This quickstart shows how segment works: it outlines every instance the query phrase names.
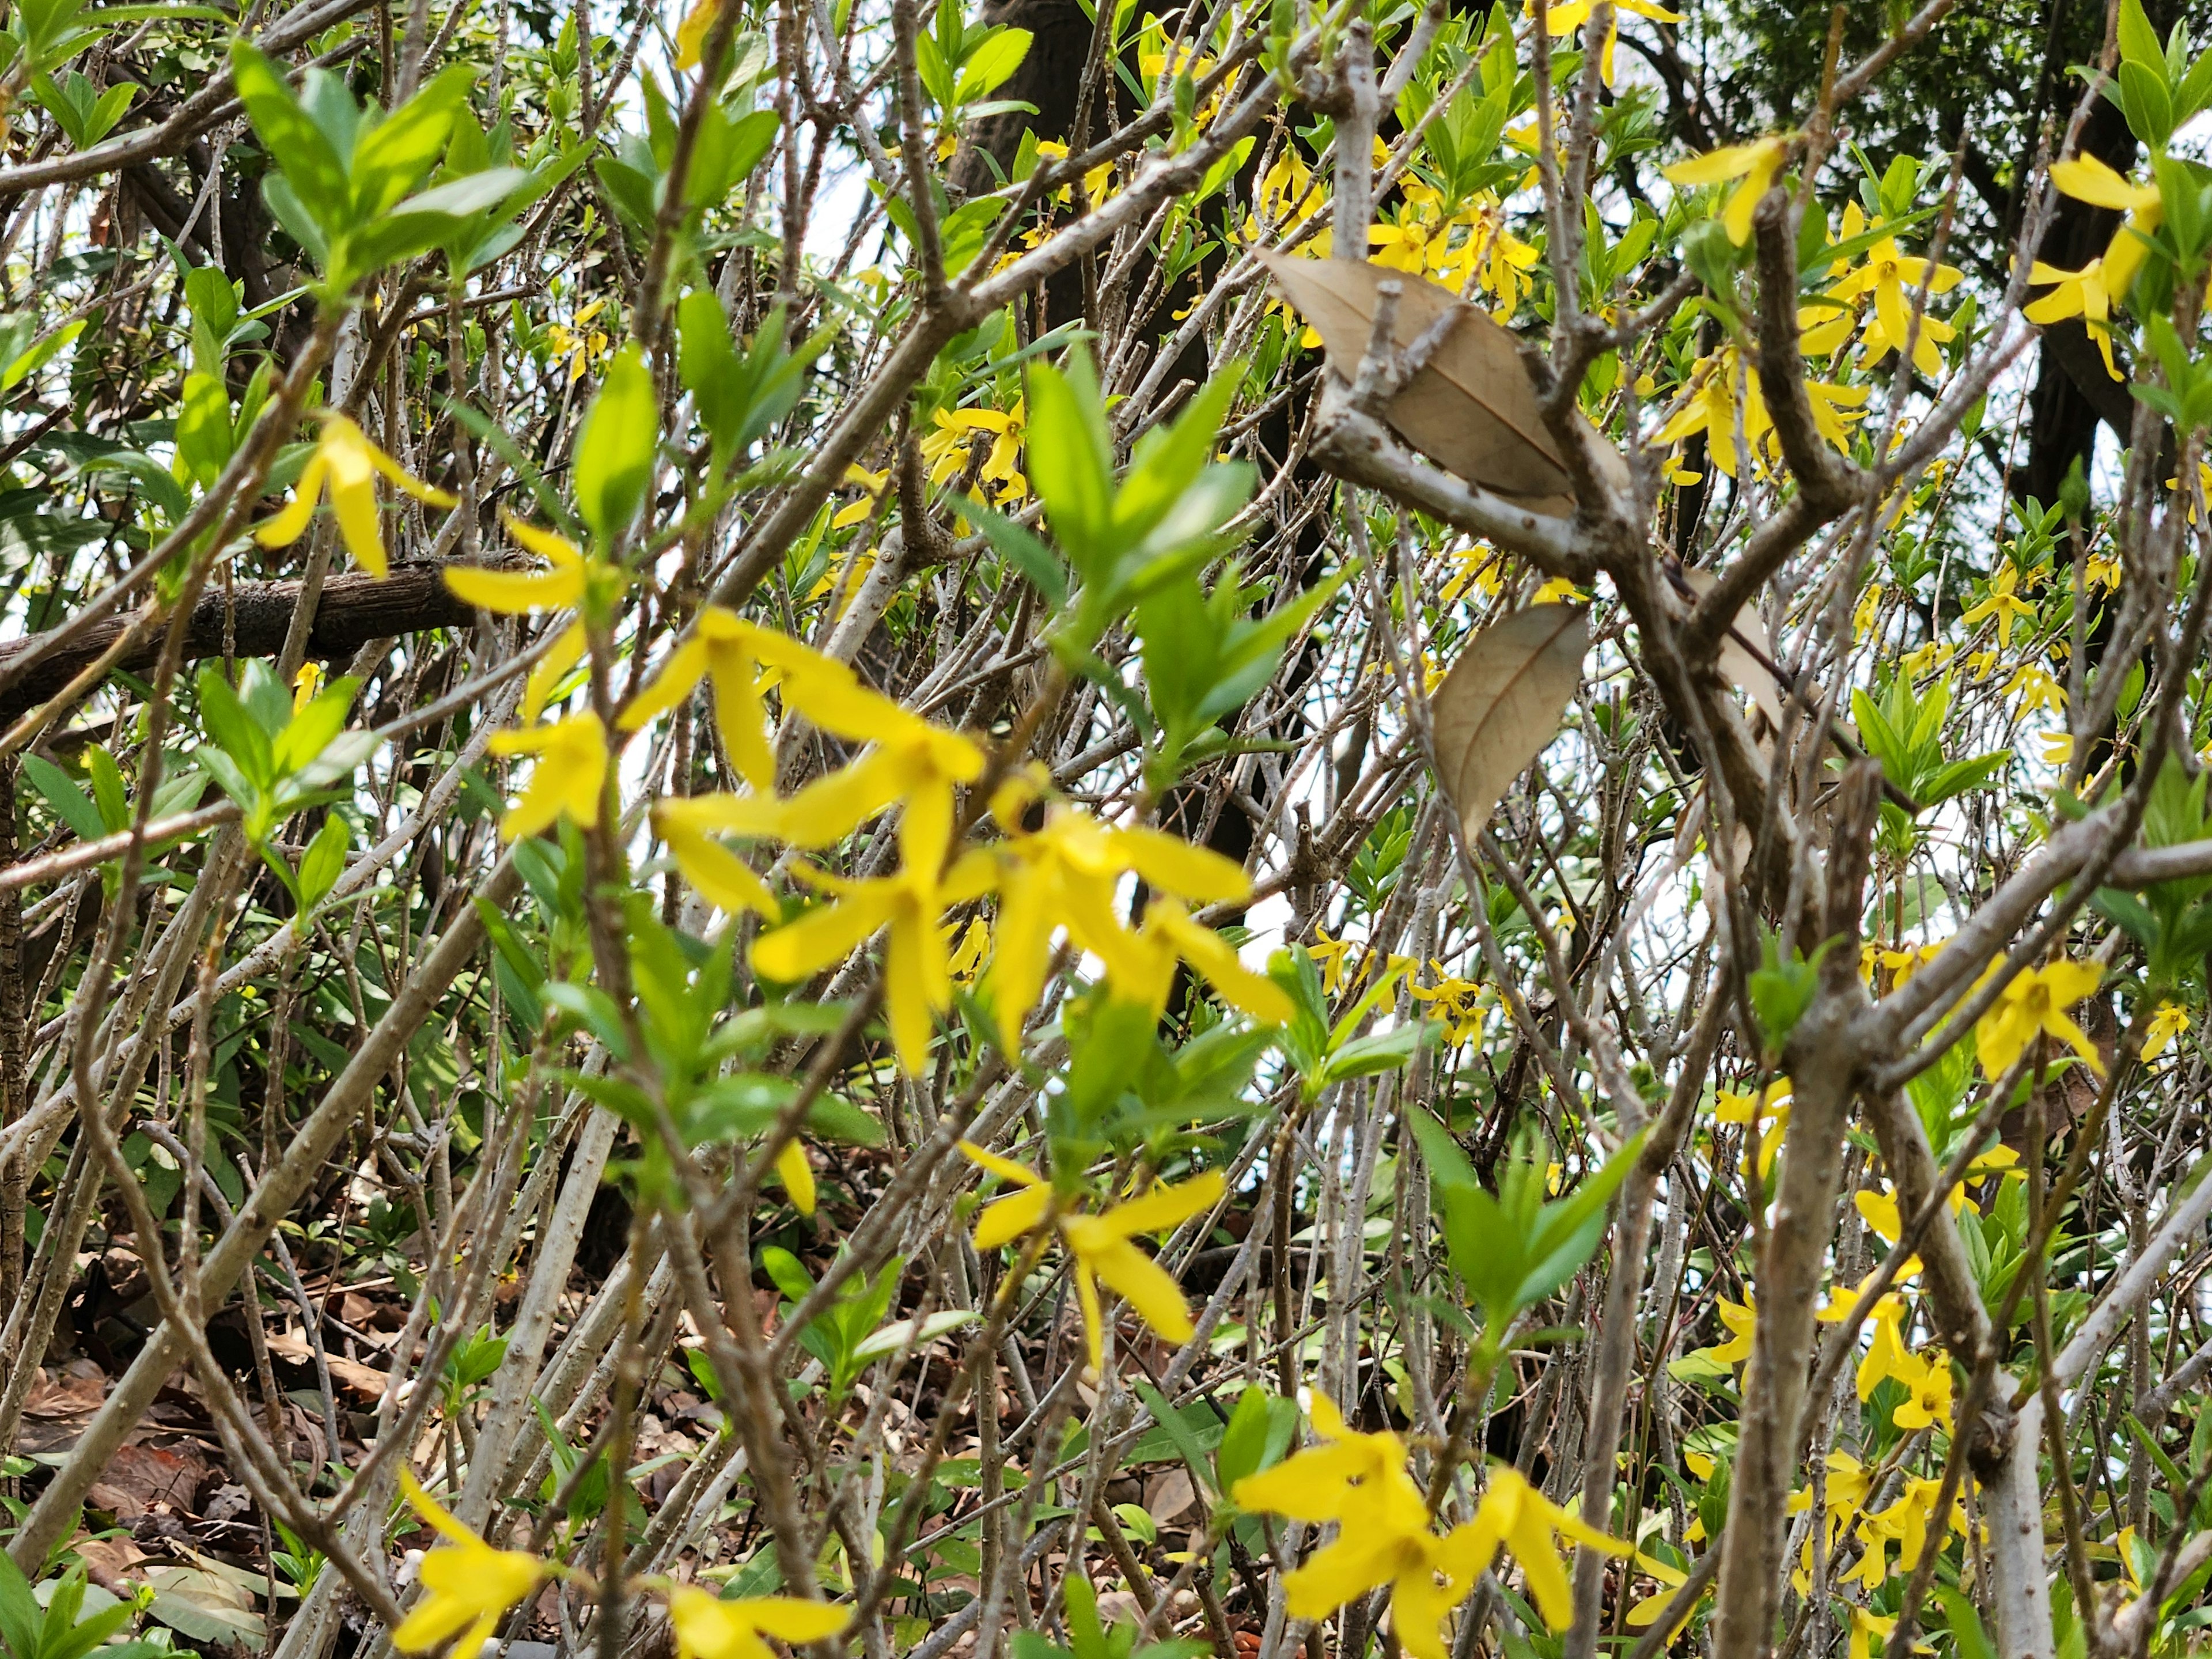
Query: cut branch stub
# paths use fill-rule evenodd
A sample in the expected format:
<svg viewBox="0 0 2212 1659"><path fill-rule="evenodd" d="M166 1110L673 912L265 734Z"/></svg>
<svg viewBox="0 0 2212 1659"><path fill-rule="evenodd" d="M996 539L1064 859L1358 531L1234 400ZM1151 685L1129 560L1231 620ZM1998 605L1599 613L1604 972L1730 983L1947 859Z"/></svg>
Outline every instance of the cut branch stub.
<svg viewBox="0 0 2212 1659"><path fill-rule="evenodd" d="M1459 811L1469 839L1480 833L1505 789L1550 742L1577 684L1589 638L1587 611L1582 607L1547 604L1529 606L1477 635L1455 663L1431 700L1436 757L1442 785Z"/></svg>
<svg viewBox="0 0 2212 1659"><path fill-rule="evenodd" d="M1395 278L1402 288L1393 326L1395 343L1402 350L1440 318L1455 312L1460 317L1428 361L1382 412L1407 442L1430 459L1469 482L1541 512L1565 517L1575 510L1569 473L1542 419L1538 396L1512 336L1485 313L1440 285L1415 276L1373 264L1314 260L1260 252L1258 257L1288 300L1320 334L1332 369L1348 382L1355 377L1370 338L1381 282Z"/></svg>

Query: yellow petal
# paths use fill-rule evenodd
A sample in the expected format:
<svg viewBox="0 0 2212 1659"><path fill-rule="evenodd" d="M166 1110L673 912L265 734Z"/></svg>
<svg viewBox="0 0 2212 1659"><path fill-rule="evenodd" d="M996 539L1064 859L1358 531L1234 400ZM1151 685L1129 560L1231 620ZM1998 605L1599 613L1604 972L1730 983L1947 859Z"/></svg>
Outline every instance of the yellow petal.
<svg viewBox="0 0 2212 1659"><path fill-rule="evenodd" d="M2050 170L2051 180L2063 194L2097 206L2121 211L2130 211L2158 199L2155 189L2136 185L2094 155L2084 155L2052 163Z"/></svg>
<svg viewBox="0 0 2212 1659"><path fill-rule="evenodd" d="M443 578L449 590L465 604L505 615L573 606L581 599L584 586L582 569L545 572L519 572L459 566L447 568Z"/></svg>
<svg viewBox="0 0 2212 1659"><path fill-rule="evenodd" d="M742 1600L738 1603L756 1629L788 1643L800 1644L826 1639L842 1632L851 1622L851 1608L788 1596L765 1596Z"/></svg>
<svg viewBox="0 0 2212 1659"><path fill-rule="evenodd" d="M653 678L621 713L617 724L624 731L637 731L657 716L679 705L705 677L708 662L708 644L703 638L694 637L671 653Z"/></svg>
<svg viewBox="0 0 2212 1659"><path fill-rule="evenodd" d="M1156 1187L1142 1197L1114 1206L1100 1219L1125 1239L1136 1234L1162 1231L1213 1206L1226 1188L1221 1172L1208 1170L1176 1185Z"/></svg>
<svg viewBox="0 0 2212 1659"><path fill-rule="evenodd" d="M763 879L735 854L709 836L663 819L661 806L654 807L654 825L667 844L684 877L700 894L716 907L732 915L750 909L770 922L781 920L781 909Z"/></svg>
<svg viewBox="0 0 2212 1659"><path fill-rule="evenodd" d="M868 939L890 919L890 895L872 884L836 902L813 909L793 922L758 938L752 947L750 959L757 972L784 983L799 983L822 969L842 961Z"/></svg>
<svg viewBox="0 0 2212 1659"><path fill-rule="evenodd" d="M1029 1188L996 1200L981 1212L972 1240L978 1251L996 1249L1033 1231L1042 1220L1051 1200L1051 1188L1042 1186Z"/></svg>
<svg viewBox="0 0 2212 1659"><path fill-rule="evenodd" d="M795 1137L781 1149L775 1160L775 1167L786 1192L802 1215L811 1216L816 1209L816 1185L811 1166L801 1142Z"/></svg>
<svg viewBox="0 0 2212 1659"><path fill-rule="evenodd" d="M528 675L518 713L525 722L535 722L542 714L554 688L580 662L587 646L586 632L581 622L574 622L562 630L545 655Z"/></svg>
<svg viewBox="0 0 2212 1659"><path fill-rule="evenodd" d="M1156 899L1146 913L1146 930L1157 931L1229 1002L1264 1024L1287 1024L1296 1012L1287 994L1267 979L1245 968L1232 947L1217 933L1190 921L1180 905L1168 899Z"/></svg>
<svg viewBox="0 0 2212 1659"><path fill-rule="evenodd" d="M1176 1279L1127 1239L1109 1237L1092 1249L1083 1251L1085 1261L1103 1282L1117 1292L1149 1327L1167 1340L1177 1344L1188 1341L1195 1331L1188 1306ZM1074 1242L1073 1228L1083 1223L1071 1223L1070 1239Z"/></svg>
<svg viewBox="0 0 2212 1659"><path fill-rule="evenodd" d="M968 1159L982 1169L1020 1186L1037 1188L1045 1184L1044 1177L1034 1169L989 1151L964 1138L957 1143L958 1148Z"/></svg>
<svg viewBox="0 0 2212 1659"><path fill-rule="evenodd" d="M291 501L276 516L255 532L255 541L265 549L291 546L307 530L321 495L329 465L319 453L311 457L298 478Z"/></svg>
<svg viewBox="0 0 2212 1659"><path fill-rule="evenodd" d="M1194 903L1239 900L1249 895L1251 883L1240 865L1210 849L1146 827L1129 827L1113 832L1112 848L1127 860L1127 866L1156 888Z"/></svg>

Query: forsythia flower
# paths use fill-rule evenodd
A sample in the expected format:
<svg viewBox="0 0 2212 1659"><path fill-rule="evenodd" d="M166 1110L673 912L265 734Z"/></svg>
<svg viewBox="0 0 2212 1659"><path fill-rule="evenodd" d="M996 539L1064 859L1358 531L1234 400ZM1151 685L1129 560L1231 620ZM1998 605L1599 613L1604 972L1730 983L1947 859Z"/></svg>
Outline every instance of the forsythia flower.
<svg viewBox="0 0 2212 1659"><path fill-rule="evenodd" d="M508 532L526 550L546 559L553 568L541 572L513 571L450 565L443 574L447 588L465 604L507 615L573 607L583 600L586 586L586 564L582 554L567 538L510 517L503 519Z"/></svg>
<svg viewBox="0 0 2212 1659"><path fill-rule="evenodd" d="M1960 622L1968 627L1977 626L1984 618L1995 617L2000 649L2008 647L2010 633L2015 618L2025 618L2032 623L2035 615L2034 607L2018 595L2019 570L2008 558L2002 562L1990 578L1985 599L1962 613Z"/></svg>
<svg viewBox="0 0 2212 1659"><path fill-rule="evenodd" d="M1085 1322L1091 1364L1095 1371L1103 1366L1103 1324L1097 1285L1101 1281L1121 1296L1149 1327L1171 1343L1188 1342L1195 1329L1176 1279L1130 1242L1136 1235L1165 1231L1213 1206L1226 1188L1219 1171L1206 1171L1180 1183L1158 1186L1143 1196L1110 1207L1099 1215L1062 1214L1054 1224L1072 1257L1072 1269ZM1035 1230L1049 1212L1054 1188L1040 1172L963 1139L960 1149L972 1162L1023 1189L990 1204L978 1218L973 1242L979 1250L996 1249Z"/></svg>
<svg viewBox="0 0 2212 1659"><path fill-rule="evenodd" d="M914 870L941 867L951 845L954 787L979 777L984 768L984 752L967 737L933 725L861 684L848 666L793 643L774 646L786 670L782 698L820 729L848 741L872 744L867 752L852 764L809 784L778 805L766 830L803 848L830 845L896 801L904 803L899 837L906 864Z"/></svg>
<svg viewBox="0 0 2212 1659"><path fill-rule="evenodd" d="M1731 1365L1746 1362L1751 1355L1756 1320L1756 1301L1747 1292L1745 1304L1739 1305L1723 1297L1716 1297L1715 1310L1724 1328L1729 1333L1728 1341L1703 1351L1705 1356L1718 1364Z"/></svg>
<svg viewBox="0 0 2212 1659"><path fill-rule="evenodd" d="M939 862L912 863L892 876L851 881L801 867L803 877L836 898L755 940L750 958L756 971L774 980L794 984L845 958L881 929L890 930L883 984L886 1012L900 1066L909 1076L919 1075L927 1062L933 1017L951 1005L948 951L940 923L944 911L988 891L994 872L988 855L970 852L939 877Z"/></svg>
<svg viewBox="0 0 2212 1659"><path fill-rule="evenodd" d="M1993 1079L2002 1075L2037 1036L2046 1034L2069 1047L2100 1078L2104 1073L2103 1061L2079 1025L2064 1012L2095 990L2102 972L2094 965L2062 961L2039 969L2026 969L2015 975L1996 1002L1977 1023L1975 1033L1978 1057L1984 1072Z"/></svg>
<svg viewBox="0 0 2212 1659"><path fill-rule="evenodd" d="M2161 1000L2146 1030L2142 1052L2142 1059L2147 1062L2156 1060L2175 1039L2191 1029L2191 1018L2185 1010L2169 1000Z"/></svg>
<svg viewBox="0 0 2212 1659"><path fill-rule="evenodd" d="M653 830L667 844L684 877L702 896L727 913L750 909L769 922L781 919L781 908L761 878L714 836L724 830L763 835L764 806L773 806L757 797L714 794L703 796L664 798L655 802L650 816Z"/></svg>
<svg viewBox="0 0 2212 1659"><path fill-rule="evenodd" d="M624 731L635 731L678 704L705 678L714 686L716 722L732 763L755 790L771 790L775 781L775 756L765 734L767 716L758 688L763 663L772 662L789 673L801 671L801 657L815 656L775 631L745 621L721 607L708 607L699 614L690 637L668 657L653 679L622 712L617 723Z"/></svg>
<svg viewBox="0 0 2212 1659"><path fill-rule="evenodd" d="M501 821L501 836L509 842L541 833L566 813L583 830L592 830L599 823L610 757L605 726L597 714L586 709L550 726L538 726L494 734L488 747L499 755L535 754L539 757L526 790Z"/></svg>
<svg viewBox="0 0 2212 1659"><path fill-rule="evenodd" d="M1503 1546L1518 1559L1539 1613L1554 1631L1571 1623L1573 1599L1554 1534L1561 1534L1619 1556L1631 1549L1552 1504L1510 1467L1494 1469L1474 1518L1439 1538L1430 1533L1425 1503L1405 1468L1405 1450L1395 1434L1352 1432L1327 1397L1316 1393L1309 1402L1313 1427L1328 1444L1308 1449L1274 1468L1237 1482L1233 1495L1239 1506L1311 1522L1338 1522L1338 1537L1284 1580L1291 1616L1316 1619L1385 1583L1392 1587L1394 1627L1403 1649L1417 1659L1444 1659L1444 1620L1468 1595Z"/></svg>
<svg viewBox="0 0 2212 1659"><path fill-rule="evenodd" d="M720 10L720 0L694 0L679 25L677 38L676 68L680 71L687 71L699 66L705 40Z"/></svg>
<svg viewBox="0 0 2212 1659"><path fill-rule="evenodd" d="M1738 356L1735 348L1728 347L1699 365L1705 376L1684 407L1655 434L1655 442L1668 445L1704 431L1715 464L1728 476L1737 477L1739 460L1735 445ZM1859 418L1858 408L1868 400L1870 388L1808 380L1805 384L1815 426L1825 440L1840 449L1848 442L1848 423ZM1755 368L1742 366L1742 428L1744 440L1754 452L1778 457L1779 448Z"/></svg>
<svg viewBox="0 0 2212 1659"><path fill-rule="evenodd" d="M2123 380L2112 354L2110 319L2116 295L2104 258L2091 260L2079 270L2070 271L2039 261L2033 264L2029 280L2034 285L2056 284L2053 291L2024 307L2023 316L2040 325L2078 316L2098 346L2109 376L2114 380Z"/></svg>
<svg viewBox="0 0 2212 1659"><path fill-rule="evenodd" d="M1663 9L1649 0L1614 0L1614 7L1601 50L1601 76L1607 88L1614 85L1614 53L1620 14L1632 14L1662 22L1678 22L1683 15ZM1594 9L1594 0L1564 0L1564 3L1547 8L1547 31L1553 38L1565 36L1587 21ZM1534 0L1526 0L1524 16L1534 16Z"/></svg>
<svg viewBox="0 0 2212 1659"><path fill-rule="evenodd" d="M993 849L1000 854L1000 904L990 979L1001 1041L1009 1050L1018 1048L1023 1023L1042 994L1054 933L1063 927L1075 943L1107 963L1109 978L1122 986L1146 984L1154 953L1121 925L1115 914L1115 890L1122 875L1134 873L1155 890L1203 901L1242 898L1250 885L1241 866L1203 847L1146 828L1110 828L1064 805L1053 806L1042 828ZM1001 823L1018 823L1027 792L1016 787L994 805Z"/></svg>
<svg viewBox="0 0 2212 1659"><path fill-rule="evenodd" d="M1869 251L1863 264L1848 273L1828 292L1831 299L1850 301L1872 296L1876 319L1865 337L1863 366L1869 368L1893 350L1901 351L1912 331L1911 296L1924 287L1931 295L1948 292L1964 279L1960 269L1903 254L1893 237L1885 236ZM1937 347L1954 337L1951 325L1924 313L1919 323L1913 358L1915 368L1930 377L1939 375L1942 366ZM1844 227L1846 240L1859 234L1849 211Z"/></svg>
<svg viewBox="0 0 2212 1659"><path fill-rule="evenodd" d="M1129 947L1122 976L1117 979L1109 963L1109 981L1158 1012L1164 1012L1177 962L1187 963L1230 1003L1266 1024L1285 1024L1296 1013L1289 995L1270 980L1245 968L1233 947L1217 933L1191 920L1181 902L1164 895L1152 900L1139 933L1121 937Z"/></svg>
<svg viewBox="0 0 2212 1659"><path fill-rule="evenodd" d="M548 342L555 362L566 361L568 366L568 380L573 386L595 362L607 355L610 343L605 331L590 325L608 301L604 298L593 301L575 313L568 324L552 323L548 329ZM686 18L684 27L688 29L690 20Z"/></svg>
<svg viewBox="0 0 2212 1659"><path fill-rule="evenodd" d="M2093 155L2052 163L2051 178L2062 193L2101 208L2127 213L2128 219L2115 233L2100 261L2106 293L2113 299L2124 300L2148 251L2149 239L2162 224L2163 200L2156 185L2136 185Z"/></svg>
<svg viewBox="0 0 2212 1659"><path fill-rule="evenodd" d="M1789 1121L1792 1086L1789 1078L1777 1078L1758 1096L1723 1088L1717 1091L1715 1114L1717 1121L1748 1126L1759 1136L1758 1172L1763 1179L1771 1170Z"/></svg>
<svg viewBox="0 0 2212 1659"><path fill-rule="evenodd" d="M1752 143L1724 147L1664 169L1665 177L1675 184L1696 186L1741 179L1725 204L1722 221L1732 243L1741 246L1750 238L1752 215L1759 199L1771 185L1787 159L1789 140L1783 137L1771 137Z"/></svg>
<svg viewBox="0 0 2212 1659"><path fill-rule="evenodd" d="M978 407L936 411L933 431L921 440L921 453L933 483L943 483L961 472L975 434L989 434L994 441L980 471L981 478L1000 488L993 493L1014 501L1027 495L1029 484L1019 466L1025 420L1024 401L1018 399L1009 412Z"/></svg>
<svg viewBox="0 0 2212 1659"><path fill-rule="evenodd" d="M255 541L266 549L289 546L305 532L326 486L347 550L361 567L380 579L388 573L388 561L382 540L374 479L380 473L415 499L444 509L458 506L458 498L416 479L368 438L356 423L343 415L333 414L325 418L317 447L298 479L289 506L255 532Z"/></svg>
<svg viewBox="0 0 2212 1659"><path fill-rule="evenodd" d="M680 1659L773 1659L772 1651L761 1638L764 1634L796 1645L822 1640L841 1634L851 1620L850 1609L799 1598L776 1595L721 1600L693 1586L678 1585L668 1591L669 1614Z"/></svg>
<svg viewBox="0 0 2212 1659"><path fill-rule="evenodd" d="M2064 689L2047 671L2033 664L2024 664L2014 672L2003 688L2004 694L2018 697L2018 712L2023 715L2045 708L2063 712L2068 702Z"/></svg>
<svg viewBox="0 0 2212 1659"><path fill-rule="evenodd" d="M450 1540L452 1546L431 1550L422 1558L419 1577L426 1593L392 1635L393 1645L404 1653L420 1653L440 1648L458 1636L454 1653L472 1656L506 1612L532 1593L545 1576L544 1564L532 1554L494 1548L431 1498L404 1468L399 1479L408 1500L420 1516Z"/></svg>

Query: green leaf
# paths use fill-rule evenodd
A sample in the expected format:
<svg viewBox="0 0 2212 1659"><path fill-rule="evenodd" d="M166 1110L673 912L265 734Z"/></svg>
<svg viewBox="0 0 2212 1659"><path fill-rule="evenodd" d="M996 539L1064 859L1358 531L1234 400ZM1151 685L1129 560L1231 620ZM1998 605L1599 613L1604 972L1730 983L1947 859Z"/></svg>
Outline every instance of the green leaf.
<svg viewBox="0 0 2212 1659"><path fill-rule="evenodd" d="M1086 358L1078 355L1066 376L1046 363L1035 364L1029 375L1025 456L1029 479L1044 501L1050 526L1087 579L1091 578L1097 558L1108 550L1114 509L1110 443L1106 432L1103 407Z"/></svg>
<svg viewBox="0 0 2212 1659"><path fill-rule="evenodd" d="M64 770L54 762L35 753L25 753L20 761L21 770L61 820L82 841L96 841L109 832L100 811Z"/></svg>
<svg viewBox="0 0 2212 1659"><path fill-rule="evenodd" d="M609 363L604 383L587 413L578 444L574 468L574 489L579 513L602 544L611 544L626 530L643 504L653 471L659 423L652 377L639 347L632 343L616 355Z"/></svg>
<svg viewBox="0 0 2212 1659"><path fill-rule="evenodd" d="M961 105L988 95L1010 78L1026 57L1034 37L1029 29L1003 27L992 30L980 46L975 48L963 62L951 101Z"/></svg>
<svg viewBox="0 0 2212 1659"><path fill-rule="evenodd" d="M343 817L332 813L302 854L298 873L300 902L304 909L312 912L331 890L344 870L346 855L351 842L349 827Z"/></svg>
<svg viewBox="0 0 2212 1659"><path fill-rule="evenodd" d="M273 63L252 45L241 40L231 46L234 84L264 148L282 169L283 178L296 190L299 204L319 204L320 210L308 216L319 230L323 224L322 213L336 210L349 198L348 168L317 124L308 117Z"/></svg>

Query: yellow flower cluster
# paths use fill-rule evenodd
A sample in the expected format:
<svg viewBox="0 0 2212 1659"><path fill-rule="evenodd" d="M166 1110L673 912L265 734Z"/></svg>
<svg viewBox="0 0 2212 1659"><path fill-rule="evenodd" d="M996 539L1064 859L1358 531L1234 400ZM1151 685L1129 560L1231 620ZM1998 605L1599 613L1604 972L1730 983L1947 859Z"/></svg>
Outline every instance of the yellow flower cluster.
<svg viewBox="0 0 2212 1659"><path fill-rule="evenodd" d="M989 1205L978 1219L972 1241L979 1250L997 1249L1050 1222L1069 1252L1093 1370L1103 1370L1103 1324L1097 1286L1102 1282L1120 1295L1151 1328L1172 1343L1188 1342L1195 1330L1178 1282L1131 1242L1137 1235L1163 1231L1214 1206L1226 1188L1223 1176L1213 1170L1153 1191L1094 1215L1056 1210L1054 1187L1039 1171L963 1139L960 1149L972 1162L1020 1189Z"/></svg>
<svg viewBox="0 0 2212 1659"><path fill-rule="evenodd" d="M392 1636L392 1645L404 1654L424 1654L448 1648L459 1659L475 1655L508 1612L538 1588L556 1568L529 1552L496 1549L443 1507L404 1468L400 1485L417 1515L449 1541L422 1556L418 1577L425 1592ZM795 1644L826 1639L842 1632L851 1620L851 1609L799 1597L775 1595L723 1600L687 1584L665 1584L668 1609L679 1659L774 1659L763 1634Z"/></svg>
<svg viewBox="0 0 2212 1659"><path fill-rule="evenodd" d="M1427 1505L1407 1468L1406 1447L1394 1433L1353 1431L1326 1396L1316 1392L1308 1403L1313 1427L1324 1443L1237 1483L1231 1495L1239 1507L1312 1523L1336 1522L1337 1537L1284 1579L1289 1613L1296 1619L1316 1619L1379 1587L1391 1587L1393 1625L1400 1644L1415 1659L1446 1659L1446 1621L1503 1547L1518 1560L1536 1610L1553 1630L1565 1629L1572 1620L1572 1595L1557 1540L1561 1535L1620 1557L1632 1550L1547 1500L1510 1466L1493 1468L1474 1517L1440 1537L1432 1533Z"/></svg>

